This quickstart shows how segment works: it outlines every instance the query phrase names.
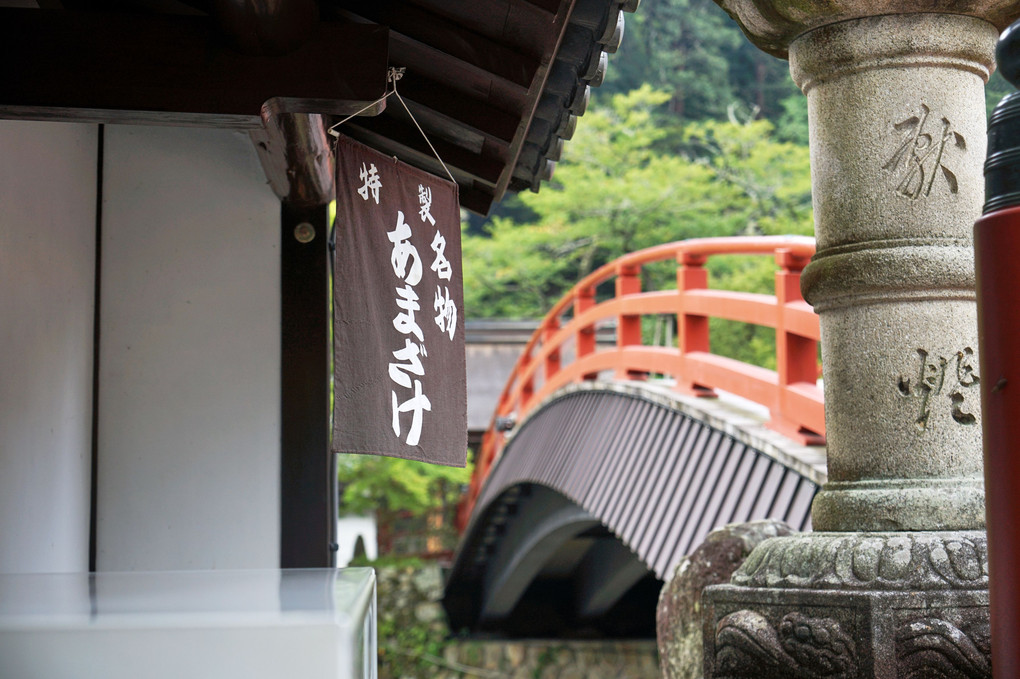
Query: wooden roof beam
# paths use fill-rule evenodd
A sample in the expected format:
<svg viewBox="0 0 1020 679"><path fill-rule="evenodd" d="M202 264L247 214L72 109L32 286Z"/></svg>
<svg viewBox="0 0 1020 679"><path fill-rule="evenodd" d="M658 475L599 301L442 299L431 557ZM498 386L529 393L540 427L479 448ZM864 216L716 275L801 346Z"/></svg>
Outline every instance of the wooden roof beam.
<svg viewBox="0 0 1020 679"><path fill-rule="evenodd" d="M408 3L384 2L363 2L359 0L331 0L331 5L368 21L388 26L396 38L398 34L409 40L418 42L522 87L529 88L539 65L538 59L526 55L502 43L473 32L459 24Z"/></svg>
<svg viewBox="0 0 1020 679"><path fill-rule="evenodd" d="M262 125L261 110L270 99L276 112L348 115L376 101L385 92L388 43L386 27L334 22L317 24L308 39L296 49L282 56L244 55L229 48L211 20L205 17L20 9L0 9L0 42L8 53L17 56L0 73L0 118L183 125L255 129ZM382 111L382 104L367 113Z"/></svg>
<svg viewBox="0 0 1020 679"><path fill-rule="evenodd" d="M387 116L368 119L353 120L346 123L345 127L364 129L385 140L378 148L384 152L389 148L399 147L403 150L412 151L429 159L430 170L441 176L445 176L445 172L434 158L433 153L417 128L410 124ZM451 143L436 137L430 137L432 145L448 167L455 168L470 180L480 180L493 185L498 181L505 164L503 160L473 153Z"/></svg>
<svg viewBox="0 0 1020 679"><path fill-rule="evenodd" d="M326 204L335 198L334 160L323 117L317 114L296 114L277 112L268 107L264 111L264 127L249 133L271 188L281 200L293 205L307 207Z"/></svg>
<svg viewBox="0 0 1020 679"><path fill-rule="evenodd" d="M541 46L555 40L554 24L551 20L551 12L521 0L412 0L415 4L423 7L436 14L453 19L459 24L470 30L512 47L534 58L540 59L543 55ZM405 0L379 0L391 2L401 2Z"/></svg>
<svg viewBox="0 0 1020 679"><path fill-rule="evenodd" d="M529 88L498 77L474 64L462 61L441 51L398 34L393 34L390 46L390 63L395 66L403 66L428 79L447 83L449 89L485 103L497 110L508 112L519 120L528 104ZM408 86L402 82L401 87Z"/></svg>
<svg viewBox="0 0 1020 679"><path fill-rule="evenodd" d="M419 73L410 65L399 85L399 90L405 100L412 101L432 110L457 120L486 136L505 142L511 142L521 122L519 117L493 106L486 101L474 98L454 90L446 84L431 79Z"/></svg>

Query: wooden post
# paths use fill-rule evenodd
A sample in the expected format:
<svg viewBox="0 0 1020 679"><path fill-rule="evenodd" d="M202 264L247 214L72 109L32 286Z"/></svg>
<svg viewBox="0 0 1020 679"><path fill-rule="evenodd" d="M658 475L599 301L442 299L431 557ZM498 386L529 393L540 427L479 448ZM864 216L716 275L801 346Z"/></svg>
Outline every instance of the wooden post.
<svg viewBox="0 0 1020 679"><path fill-rule="evenodd" d="M776 328L776 368L778 380L777 408L773 410L768 426L805 445L824 445L824 437L802 426L797 418L795 407L788 403L787 386L799 382L815 384L817 380L817 342L787 330L787 303L804 301L799 288L802 269L810 262L807 258L795 255L787 248L778 248L775 254L776 263L779 268L775 275L775 294L778 308Z"/></svg>
<svg viewBox="0 0 1020 679"><path fill-rule="evenodd" d="M641 324L641 315L621 314L618 316L617 335L617 348L622 349L627 346L642 345ZM616 299L621 299L629 295L641 293L640 266L633 266L623 265L618 268L615 285ZM638 376L624 368L617 368L616 377L620 379L633 379Z"/></svg>
<svg viewBox="0 0 1020 679"><path fill-rule="evenodd" d="M691 290L708 288L708 273L704 266L706 259L705 255L683 252L678 255L677 285L680 295L680 307L677 314L678 340L679 351L682 359L691 352L710 352L709 324L708 317L701 315L686 314L684 292ZM715 397L716 393L709 387L698 384L691 380L685 378L677 382L677 390L687 394L702 397Z"/></svg>
<svg viewBox="0 0 1020 679"><path fill-rule="evenodd" d="M550 380L561 368L561 355L558 347L552 352L547 355L544 362L544 377L546 381ZM560 327L559 319L553 318L543 327L542 340L544 349L551 341L555 334L559 331Z"/></svg>
<svg viewBox="0 0 1020 679"><path fill-rule="evenodd" d="M1017 619L1020 601L1020 582L1017 577L1020 560L1020 535L1015 526L1020 503L1020 459L1016 454L1017 435L1020 431L1020 381L1017 377L1015 339L1020 331L1020 299L1014 277L1016 257L1020 252L1020 207L1011 207L984 215L975 225L975 244L977 279L982 401L984 469L989 556L991 627L996 642L991 649L996 678L1015 679L1020 676L1020 626Z"/></svg>
<svg viewBox="0 0 1020 679"><path fill-rule="evenodd" d="M326 205L306 207L282 202L281 273L282 316L281 335L281 568L332 567L335 558L336 492L335 455L330 453L330 353L328 298L329 292L328 209ZM304 243L295 236L296 230L310 227L315 237Z"/></svg>
<svg viewBox="0 0 1020 679"><path fill-rule="evenodd" d="M534 394L534 376L530 375L522 385L520 399L517 405L518 409L526 411ZM530 351L522 355L518 365L524 367L530 364L532 359Z"/></svg>
<svg viewBox="0 0 1020 679"><path fill-rule="evenodd" d="M585 357L596 352L596 332L593 325L587 325L580 328L575 338L576 352L576 360L581 360ZM578 318L584 313L595 306L595 294L594 289L589 287L577 292L573 303L574 319ZM597 380L598 373L585 373L584 380Z"/></svg>

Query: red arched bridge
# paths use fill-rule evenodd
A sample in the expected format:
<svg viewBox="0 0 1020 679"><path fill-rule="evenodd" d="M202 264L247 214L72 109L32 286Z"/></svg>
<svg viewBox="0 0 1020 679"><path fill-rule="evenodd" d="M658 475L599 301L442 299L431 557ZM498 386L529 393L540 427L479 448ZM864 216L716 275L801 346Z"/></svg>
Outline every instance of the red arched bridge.
<svg viewBox="0 0 1020 679"><path fill-rule="evenodd" d="M767 518L781 519L798 529L809 529L810 504L824 477L824 407L818 380L819 320L800 295L800 273L814 252L814 239L798 237L697 238L631 253L587 276L554 306L526 346L504 388L478 455L470 490L457 518L462 537L443 599L453 628L518 636L563 636L567 633L616 636L654 636L654 609L663 578L718 525ZM776 329L775 371L711 353L708 318L722 318ZM760 255L776 259L775 295L710 289L706 260L719 255ZM676 265L676 289L642 291L642 267ZM676 317L677 338L661 347L643 343L651 318ZM596 346L595 328L607 322L616 325L616 347ZM614 294L599 299L612 282Z"/></svg>

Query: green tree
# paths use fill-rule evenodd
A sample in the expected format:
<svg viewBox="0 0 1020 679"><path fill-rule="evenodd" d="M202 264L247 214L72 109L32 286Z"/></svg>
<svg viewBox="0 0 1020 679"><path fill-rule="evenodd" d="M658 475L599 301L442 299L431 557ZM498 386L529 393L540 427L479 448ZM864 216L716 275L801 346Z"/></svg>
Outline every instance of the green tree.
<svg viewBox="0 0 1020 679"><path fill-rule="evenodd" d="M706 121L685 127L684 137L691 160L710 167L715 187L728 187L737 197L732 208L739 210L743 227L726 235L771 235L792 234L809 235L813 233L809 152L808 147L774 140L774 126L766 120L749 120L742 122L731 116L729 121Z"/></svg>
<svg viewBox="0 0 1020 679"><path fill-rule="evenodd" d="M341 512L353 514L406 511L416 516L421 516L433 509L455 504L459 500L461 486L469 482L472 467L456 468L382 456L342 454L338 458L338 476L342 489L340 504Z"/></svg>
<svg viewBox="0 0 1020 679"><path fill-rule="evenodd" d="M773 141L774 127L766 120L740 122L731 120L727 122L708 121L686 127L685 139L701 151L696 153L700 161L711 165L718 183L733 185L739 189L746 212L745 235L812 235L810 168L808 148L797 144ZM713 353L734 358L771 369L775 369L775 333L771 328L720 319L710 319L710 339ZM710 285L717 288L745 292L770 293L774 290L775 265L771 258L756 256L722 256L709 260Z"/></svg>
<svg viewBox="0 0 1020 679"><path fill-rule="evenodd" d="M643 3L640 12L628 17L625 45L614 60L610 72L609 91L627 91L645 82L669 92L669 111L682 118L699 119L721 115L735 98L730 82L727 58L738 46L742 37L731 20L710 0L651 0Z"/></svg>
<svg viewBox="0 0 1020 679"><path fill-rule="evenodd" d="M523 194L521 200L535 217L523 224L504 217L491 220L480 237L464 233L465 306L468 317L540 317L581 277L622 254L645 247L691 237L812 232L808 149L797 144L775 141L773 125L766 120L741 120L734 113L729 120L691 123L681 127L660 111L671 95L645 86L631 93L614 95L608 105L590 110L551 182L538 194ZM738 263L712 264L714 286L751 285L758 293L770 290L773 265L769 258L756 257ZM766 350L758 333L751 338L730 341L738 358L762 364ZM674 276L668 267L645 267L645 289L670 286Z"/></svg>
<svg viewBox="0 0 1020 679"><path fill-rule="evenodd" d="M987 114L990 116L995 107L1006 95L1016 92L1016 89L1002 76L1000 71L996 70L989 79L985 89Z"/></svg>
<svg viewBox="0 0 1020 679"><path fill-rule="evenodd" d="M670 92L669 111L684 120L718 119L725 116L729 106L736 104L755 110L756 114L776 122L784 112L782 101L797 91L789 75L788 64L757 49L743 36L735 22L712 0L643 0L640 12L628 16L624 42L619 52L611 61L604 90L614 93L626 92L645 84Z"/></svg>
<svg viewBox="0 0 1020 679"><path fill-rule="evenodd" d="M719 193L712 190L711 168L668 152L668 137L679 133L656 113L670 95L646 86L631 93L613 96L609 105L589 111L580 130L568 146L566 158L559 164L553 181L538 194L523 194L520 199L535 215L533 222L521 224L506 218L496 218L485 227L485 237L464 237L465 307L469 317L540 317L566 290L596 267L628 251L679 238L733 232L741 216L719 211ZM733 187L720 189L736 193Z"/></svg>
<svg viewBox="0 0 1020 679"><path fill-rule="evenodd" d="M798 91L783 99L780 103L782 111L776 122L776 136L778 140L788 142L807 147L809 143L809 135L807 105L807 98Z"/></svg>

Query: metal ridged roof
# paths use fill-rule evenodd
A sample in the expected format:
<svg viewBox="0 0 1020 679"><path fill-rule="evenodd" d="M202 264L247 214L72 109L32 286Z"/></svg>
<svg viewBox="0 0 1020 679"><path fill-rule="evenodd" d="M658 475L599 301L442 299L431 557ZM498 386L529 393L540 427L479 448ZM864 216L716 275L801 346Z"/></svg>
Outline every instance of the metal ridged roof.
<svg viewBox="0 0 1020 679"><path fill-rule="evenodd" d="M469 578L483 570L490 545L503 532L490 526L512 520L513 506L527 496L514 489L534 483L557 491L601 521L662 580L683 556L691 552L713 528L729 523L768 518L783 520L800 530L810 529L810 504L819 487L813 479L696 418L651 399L614 391L589 390L571 392L554 399L521 425L489 477L463 541L451 580L461 576Z"/></svg>

